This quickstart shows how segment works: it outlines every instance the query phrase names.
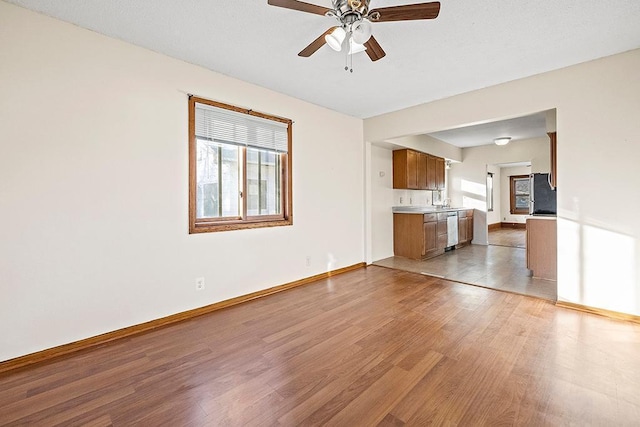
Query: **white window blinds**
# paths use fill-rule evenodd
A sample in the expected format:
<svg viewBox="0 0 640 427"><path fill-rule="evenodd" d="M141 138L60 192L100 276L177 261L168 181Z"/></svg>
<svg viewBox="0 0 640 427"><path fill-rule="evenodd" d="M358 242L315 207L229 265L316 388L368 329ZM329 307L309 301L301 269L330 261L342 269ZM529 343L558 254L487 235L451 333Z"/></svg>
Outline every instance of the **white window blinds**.
<svg viewBox="0 0 640 427"><path fill-rule="evenodd" d="M196 138L211 141L285 153L288 151L288 124L220 108L195 102L195 132Z"/></svg>

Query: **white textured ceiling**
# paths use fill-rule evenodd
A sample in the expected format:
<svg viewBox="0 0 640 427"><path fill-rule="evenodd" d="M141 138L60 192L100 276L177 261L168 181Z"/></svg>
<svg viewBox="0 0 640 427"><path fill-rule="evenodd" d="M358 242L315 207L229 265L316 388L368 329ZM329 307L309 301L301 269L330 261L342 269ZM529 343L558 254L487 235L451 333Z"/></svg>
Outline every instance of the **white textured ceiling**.
<svg viewBox="0 0 640 427"><path fill-rule="evenodd" d="M432 133L428 135L455 146L462 148L483 145L493 144L495 138L506 137L512 138L512 141L543 137L547 137L546 112L542 112L536 114L505 120L469 126Z"/></svg>
<svg viewBox="0 0 640 427"><path fill-rule="evenodd" d="M353 56L353 74L345 73L343 56L325 46L309 58L299 58L297 53L335 22L331 18L269 6L265 0L10 0L10 2L149 49L356 117L365 118L434 100L559 68L640 47L640 0L442 0L440 16L436 20L373 24L374 35L387 53L386 57L372 64L365 52ZM371 8L419 2L413 1L371 0ZM330 0L306 0L330 8Z"/></svg>

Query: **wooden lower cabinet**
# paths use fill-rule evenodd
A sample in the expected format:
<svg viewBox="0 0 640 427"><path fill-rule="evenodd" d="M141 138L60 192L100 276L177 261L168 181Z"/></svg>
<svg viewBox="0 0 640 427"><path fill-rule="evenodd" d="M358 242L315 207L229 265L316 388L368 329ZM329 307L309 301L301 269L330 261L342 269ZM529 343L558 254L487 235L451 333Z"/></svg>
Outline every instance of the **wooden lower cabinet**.
<svg viewBox="0 0 640 427"><path fill-rule="evenodd" d="M470 244L473 238L473 209L467 209L458 211L458 243L457 248L465 245Z"/></svg>
<svg viewBox="0 0 640 427"><path fill-rule="evenodd" d="M526 254L527 268L532 271L532 277L553 280L557 280L557 223L555 218L528 218L526 221Z"/></svg>
<svg viewBox="0 0 640 427"><path fill-rule="evenodd" d="M413 259L426 259L441 254L445 250L439 248L438 241L438 227L437 214L416 214L394 213L394 255L401 256Z"/></svg>
<svg viewBox="0 0 640 427"><path fill-rule="evenodd" d="M448 240L447 219L450 212L419 214L415 213L394 213L394 255L418 260L431 258L444 253ZM459 244L455 247L460 247L470 243L473 237L473 209L458 210Z"/></svg>
<svg viewBox="0 0 640 427"><path fill-rule="evenodd" d="M443 213L438 213L437 229L438 239L437 243L437 247L443 252L447 245L448 239L447 218L447 214Z"/></svg>
<svg viewBox="0 0 640 427"><path fill-rule="evenodd" d="M468 242L467 232L467 228L468 220L465 215L465 217L459 217L458 220L458 244L464 244Z"/></svg>
<svg viewBox="0 0 640 427"><path fill-rule="evenodd" d="M429 257L432 255L436 254L438 248L437 245L437 222L424 222L423 228L424 230L424 249L421 257Z"/></svg>

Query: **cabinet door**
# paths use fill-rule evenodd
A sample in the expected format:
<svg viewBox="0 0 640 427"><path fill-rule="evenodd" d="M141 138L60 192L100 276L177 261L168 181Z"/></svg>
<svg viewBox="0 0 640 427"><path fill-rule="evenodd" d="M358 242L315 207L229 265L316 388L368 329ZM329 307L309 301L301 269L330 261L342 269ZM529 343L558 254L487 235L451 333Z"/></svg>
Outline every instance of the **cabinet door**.
<svg viewBox="0 0 640 427"><path fill-rule="evenodd" d="M448 240L447 225L447 220L439 220L437 223L437 232L438 236L437 241L437 249L441 250L446 248Z"/></svg>
<svg viewBox="0 0 640 427"><path fill-rule="evenodd" d="M459 212L464 214L464 218L459 216L458 221L458 235L459 233L458 240L458 244L462 244L467 242L467 234L468 220L466 216L466 212L462 211Z"/></svg>
<svg viewBox="0 0 640 427"><path fill-rule="evenodd" d="M411 150L407 150L407 189L418 189L418 153Z"/></svg>
<svg viewBox="0 0 640 427"><path fill-rule="evenodd" d="M436 228L437 222L428 222L424 224L424 243L422 255L426 255L432 252L437 250L437 230Z"/></svg>
<svg viewBox="0 0 640 427"><path fill-rule="evenodd" d="M469 211L467 211L467 239L470 243L473 239L473 229L474 231L473 222L473 210Z"/></svg>
<svg viewBox="0 0 640 427"><path fill-rule="evenodd" d="M436 181L436 157L427 154L427 189L432 190L437 190Z"/></svg>
<svg viewBox="0 0 640 427"><path fill-rule="evenodd" d="M435 183L437 190L444 190L445 186L445 160L442 158L436 158Z"/></svg>
<svg viewBox="0 0 640 427"><path fill-rule="evenodd" d="M393 189L418 189L418 168L417 170L418 152L406 149L393 151Z"/></svg>
<svg viewBox="0 0 640 427"><path fill-rule="evenodd" d="M423 153L417 152L417 187L422 190L427 189L427 161L428 155Z"/></svg>

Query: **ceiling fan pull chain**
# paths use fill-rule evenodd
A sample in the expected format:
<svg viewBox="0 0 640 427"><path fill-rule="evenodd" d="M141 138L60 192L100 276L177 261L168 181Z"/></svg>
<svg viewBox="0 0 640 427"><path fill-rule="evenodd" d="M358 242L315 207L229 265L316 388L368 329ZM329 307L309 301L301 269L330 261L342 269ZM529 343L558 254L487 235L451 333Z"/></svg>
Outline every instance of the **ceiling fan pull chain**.
<svg viewBox="0 0 640 427"><path fill-rule="evenodd" d="M352 33L351 28L349 28L343 41L342 45L342 49L345 53L345 71L353 72L352 66L352 57L351 53L352 45ZM349 64L351 64L351 68L350 69Z"/></svg>
<svg viewBox="0 0 640 427"><path fill-rule="evenodd" d="M345 54L345 65L344 70L347 71L348 71L348 51L346 51Z"/></svg>
<svg viewBox="0 0 640 427"><path fill-rule="evenodd" d="M354 54L350 53L347 55L349 56L350 64L350 73L353 73L353 55Z"/></svg>
<svg viewBox="0 0 640 427"><path fill-rule="evenodd" d="M351 31L347 32L344 40L342 44L342 49L345 53L345 66L344 70L348 72L349 66L348 68L349 53L349 49L350 45L349 40L351 33L349 32Z"/></svg>

